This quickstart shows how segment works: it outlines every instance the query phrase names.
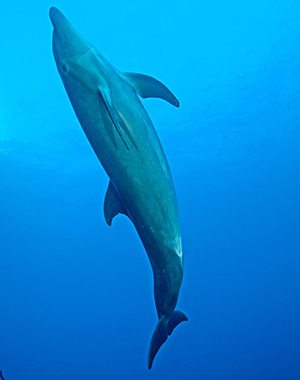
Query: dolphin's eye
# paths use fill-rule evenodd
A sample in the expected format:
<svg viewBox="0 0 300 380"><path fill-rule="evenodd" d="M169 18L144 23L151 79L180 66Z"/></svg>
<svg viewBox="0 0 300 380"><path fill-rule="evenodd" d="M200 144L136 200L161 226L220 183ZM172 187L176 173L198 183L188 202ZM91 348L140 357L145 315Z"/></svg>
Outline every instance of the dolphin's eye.
<svg viewBox="0 0 300 380"><path fill-rule="evenodd" d="M64 73L65 71L65 74L68 70L67 66L64 64L62 64L62 69Z"/></svg>

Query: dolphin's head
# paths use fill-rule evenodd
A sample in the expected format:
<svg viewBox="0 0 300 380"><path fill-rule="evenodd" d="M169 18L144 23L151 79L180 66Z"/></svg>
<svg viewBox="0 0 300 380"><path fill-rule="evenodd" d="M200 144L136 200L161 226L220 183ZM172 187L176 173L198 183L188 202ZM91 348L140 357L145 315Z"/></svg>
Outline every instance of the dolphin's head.
<svg viewBox="0 0 300 380"><path fill-rule="evenodd" d="M53 35L53 51L56 63L57 63L58 69L61 74L68 72L69 66L72 62L76 62L76 60L87 53L91 49L92 45L80 36L72 25L67 19L60 11L59 8L51 7L49 12L50 18L54 28Z"/></svg>

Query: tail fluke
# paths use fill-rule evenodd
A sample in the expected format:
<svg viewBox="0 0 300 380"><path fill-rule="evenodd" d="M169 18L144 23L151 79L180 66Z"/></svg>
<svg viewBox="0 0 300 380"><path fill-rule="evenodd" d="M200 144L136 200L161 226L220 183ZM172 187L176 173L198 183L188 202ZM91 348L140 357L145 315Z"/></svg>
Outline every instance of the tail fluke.
<svg viewBox="0 0 300 380"><path fill-rule="evenodd" d="M156 327L152 337L148 353L148 369L151 369L153 361L162 344L166 341L168 337L179 324L184 321L187 321L188 319L185 314L179 311L174 311L169 317L163 316L159 321Z"/></svg>

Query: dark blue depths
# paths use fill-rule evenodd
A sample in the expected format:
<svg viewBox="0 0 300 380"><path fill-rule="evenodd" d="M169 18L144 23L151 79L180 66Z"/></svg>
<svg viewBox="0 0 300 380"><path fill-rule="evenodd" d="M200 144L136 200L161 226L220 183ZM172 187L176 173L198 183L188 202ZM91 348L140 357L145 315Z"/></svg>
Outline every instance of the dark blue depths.
<svg viewBox="0 0 300 380"><path fill-rule="evenodd" d="M44 1L3 5L0 27L1 48L0 127L0 367L6 380L33 379L125 379L296 380L300 379L300 148L300 49L300 5L295 1L210 1L170 2L166 1L98 2L87 0L83 4L60 0L55 4ZM160 351L150 373L146 367L147 348L156 322L152 285L152 273L142 246L130 222L123 216L117 217L110 228L105 224L102 208L108 180L90 147L73 113L55 68L51 47L51 26L47 10L53 5L59 7L77 27L119 69L152 75L167 84L180 100L181 106L178 110L157 99L144 100L164 147L173 173L180 208L186 271L178 305L189 317L188 323L179 326Z"/></svg>

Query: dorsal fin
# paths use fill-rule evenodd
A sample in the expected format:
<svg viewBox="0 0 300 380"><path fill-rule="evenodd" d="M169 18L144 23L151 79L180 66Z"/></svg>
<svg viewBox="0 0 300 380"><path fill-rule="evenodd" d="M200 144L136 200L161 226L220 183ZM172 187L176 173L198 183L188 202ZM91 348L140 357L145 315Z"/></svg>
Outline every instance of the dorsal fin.
<svg viewBox="0 0 300 380"><path fill-rule="evenodd" d="M164 84L152 77L143 74L135 73L130 73L122 73L121 75L125 81L131 85L134 89L142 98L153 97L161 98L167 101L173 105L179 108L179 101L174 95Z"/></svg>
<svg viewBox="0 0 300 380"><path fill-rule="evenodd" d="M105 197L104 204L104 213L105 219L108 225L110 226L114 217L120 213L128 216L128 213L115 188L111 181L110 180L108 187Z"/></svg>

